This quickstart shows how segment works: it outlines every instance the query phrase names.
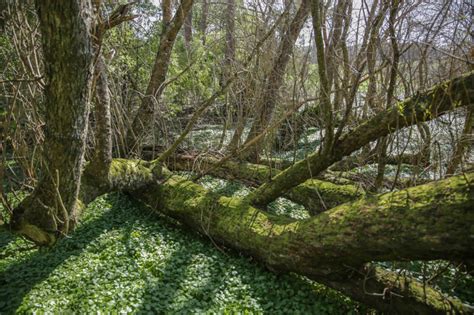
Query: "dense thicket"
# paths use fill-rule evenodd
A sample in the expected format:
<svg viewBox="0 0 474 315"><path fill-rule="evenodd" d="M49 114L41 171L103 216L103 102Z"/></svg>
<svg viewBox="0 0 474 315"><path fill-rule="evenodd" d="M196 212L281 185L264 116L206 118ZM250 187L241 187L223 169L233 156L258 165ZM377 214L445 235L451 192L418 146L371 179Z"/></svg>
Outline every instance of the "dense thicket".
<svg viewBox="0 0 474 315"><path fill-rule="evenodd" d="M42 246L55 246L58 240L72 233L87 205L99 196L118 190L218 243L255 258L276 273L296 273L333 288L376 309L390 312L441 313L449 311L469 312L474 298L461 301L446 284L440 289L435 281L449 273L471 280L474 247L472 242L474 221L473 129L474 85L471 12L467 2L454 0L441 2L392 0L352 1L229 1L222 3L194 0L116 3L102 0L39 1L11 1L1 8L2 78L2 164L0 168L2 203L9 213L4 219L15 232ZM208 175L252 186L241 195L230 197L206 190L199 180ZM418 278L413 270L389 267L407 261L423 261L423 274ZM278 200L292 200L286 215L273 211ZM24 189L31 193L14 207L11 196ZM294 216L291 209L300 208L304 216ZM447 267L432 268L440 259Z"/></svg>

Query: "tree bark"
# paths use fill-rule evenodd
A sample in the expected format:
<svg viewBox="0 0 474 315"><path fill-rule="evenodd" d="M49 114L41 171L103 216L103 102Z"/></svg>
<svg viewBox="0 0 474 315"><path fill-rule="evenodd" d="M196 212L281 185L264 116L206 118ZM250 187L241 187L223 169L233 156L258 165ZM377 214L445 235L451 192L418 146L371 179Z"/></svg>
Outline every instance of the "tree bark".
<svg viewBox="0 0 474 315"><path fill-rule="evenodd" d="M206 33L208 25L208 18L209 4L208 0L202 0L202 4L201 17L199 25L200 25L201 37L202 44L205 45L206 43Z"/></svg>
<svg viewBox="0 0 474 315"><path fill-rule="evenodd" d="M110 99L106 66L101 53L98 57L95 67L95 75L96 79L95 90L95 108L94 112L96 124L95 132L96 138L96 142L94 150L94 155L91 161L97 171L98 176L105 176L112 159L112 133L111 122Z"/></svg>
<svg viewBox="0 0 474 315"><path fill-rule="evenodd" d="M399 0L392 0L390 10L388 25L388 29L390 37L391 47L393 56L392 56L390 72L389 83L386 96L386 109L392 105L397 81L398 67L400 56L396 34L395 26L397 14L399 7ZM377 171L374 186L374 190L378 192L380 191L383 185L385 171L388 142L387 136L379 138L377 143L378 148Z"/></svg>
<svg viewBox="0 0 474 315"><path fill-rule="evenodd" d="M193 37L193 16L192 7L187 14L184 24L184 33L185 45L189 56Z"/></svg>
<svg viewBox="0 0 474 315"><path fill-rule="evenodd" d="M223 83L227 80L228 76L226 72L232 73L231 68L234 64L235 60L235 0L228 0L226 8L226 37L224 53L225 62L224 76Z"/></svg>
<svg viewBox="0 0 474 315"><path fill-rule="evenodd" d="M249 196L249 201L258 206L263 207L290 189L300 184L308 179L316 176L333 164L369 143L398 130L416 123L431 120L450 110L464 106L474 106L474 73L470 72L454 79L440 83L427 91L418 93L412 97L386 110L381 112L338 140L330 152L315 152L274 177L271 182L263 184Z"/></svg>
<svg viewBox="0 0 474 315"><path fill-rule="evenodd" d="M368 270L364 263L371 261L433 259L472 259L474 251L473 245L466 233L474 223L474 196L472 183L474 172L445 180L392 193L367 198L352 204L348 203L332 209L309 219L296 221L272 215L252 207L243 199L218 196L179 176L168 176L162 185L152 184L132 193L134 197L160 212L175 218L185 225L207 236L213 240L249 254L275 272L295 272L337 289L360 301L384 311L434 313L443 313L451 311L464 311L461 302L454 299L447 300L429 286L423 295L423 286L412 279L397 282L395 274L379 270Z"/></svg>
<svg viewBox="0 0 474 315"><path fill-rule="evenodd" d="M172 16L172 0L162 0L161 4L162 14L162 21L165 28L169 26L167 25L171 22Z"/></svg>
<svg viewBox="0 0 474 315"><path fill-rule="evenodd" d="M160 38L160 42L149 82L144 97L132 123L131 129L127 133L127 144L129 151L140 147L139 139L144 136L145 131L150 127L155 117L154 112L155 104L160 97L163 91L172 51L173 46L178 33L182 26L186 17L190 11L194 0L182 0L177 10L175 15L163 32ZM169 13L165 14L163 19L168 18Z"/></svg>
<svg viewBox="0 0 474 315"><path fill-rule="evenodd" d="M279 91L284 81L285 70L293 52L294 45L299 34L309 13L309 0L303 0L296 14L292 20L281 40L277 51L278 54L273 63L271 70L265 79L265 84L262 92L261 102L257 106L257 112L246 140L244 144L249 142L262 132L269 123L272 117L278 99ZM263 148L262 144L265 138L256 142L253 146L253 150L249 150L242 158L252 161L258 161L259 155Z"/></svg>
<svg viewBox="0 0 474 315"><path fill-rule="evenodd" d="M470 149L468 147L474 143L473 139L472 132L474 128L474 107L471 107L468 111L466 115L465 122L462 134L461 134L460 138L456 144L452 157L447 167L446 175L451 175L455 173L458 167L461 163L463 159L466 149Z"/></svg>
<svg viewBox="0 0 474 315"><path fill-rule="evenodd" d="M322 145L323 153L326 154L326 152L332 148L334 138L333 113L330 95L330 90L331 84L327 70L327 62L324 41L323 30L325 23L324 15L322 13L323 9L323 5L320 0L311 1L311 11L313 28L315 40L316 52L316 56L318 67L318 72L320 84L320 103L321 113L323 120L325 135L325 140Z"/></svg>
<svg viewBox="0 0 474 315"><path fill-rule="evenodd" d="M198 157L186 155L181 155L170 158L168 165L172 170L181 171L191 171L198 172L202 171L216 177L231 180L236 180L246 185L255 187L269 180L280 172L280 170L263 165L244 162L228 161L217 168L214 167L219 160L212 157ZM303 206L312 216L334 207L347 202L356 200L365 195L364 191L360 188L354 185L348 184L340 185L320 179L310 179L305 182L292 189L283 196L294 202Z"/></svg>
<svg viewBox="0 0 474 315"><path fill-rule="evenodd" d="M43 170L40 180L33 193L16 208L12 217L12 226L22 234L40 244L53 244L59 235L66 234L73 226L76 219L78 205L77 200L79 189L87 129L89 109L90 89L92 80L93 50L91 36L91 11L90 2L77 0L55 2L38 0L36 3L42 36L46 83L45 90L45 138L43 146Z"/></svg>

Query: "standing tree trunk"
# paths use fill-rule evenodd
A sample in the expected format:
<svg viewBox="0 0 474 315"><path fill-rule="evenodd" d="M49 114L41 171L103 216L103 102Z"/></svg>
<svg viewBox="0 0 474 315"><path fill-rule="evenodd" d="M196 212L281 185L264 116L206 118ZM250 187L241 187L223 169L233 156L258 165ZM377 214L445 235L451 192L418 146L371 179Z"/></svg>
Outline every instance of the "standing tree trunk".
<svg viewBox="0 0 474 315"><path fill-rule="evenodd" d="M53 244L59 235L67 234L74 224L78 207L77 199L79 191L88 120L90 93L92 77L93 51L91 37L91 11L90 2L85 0L57 1L46 1L38 0L36 3L42 36L46 83L45 90L45 138L43 148L43 170L38 184L33 193L16 208L12 217L12 227L22 234L40 244Z"/></svg>
<svg viewBox="0 0 474 315"><path fill-rule="evenodd" d="M172 0L162 0L161 4L162 14L162 20L163 26L164 28L168 27L169 23L171 22L172 16Z"/></svg>
<svg viewBox="0 0 474 315"><path fill-rule="evenodd" d="M446 175L451 175L455 173L457 168L461 163L465 153L466 149L469 149L469 145L472 145L473 141L472 136L472 132L474 128L474 107L471 107L468 111L466 115L463 131L455 147L455 149L451 159L447 167Z"/></svg>
<svg viewBox="0 0 474 315"><path fill-rule="evenodd" d="M221 75L221 81L220 85L223 86L232 75L235 65L235 0L228 0L226 8L225 22L226 30L226 37L224 51L224 56L223 69ZM229 125L231 123L232 117L232 107L241 105L236 103L235 95L230 88L226 95L225 105L221 114L224 119L223 129L217 149L220 150L223 146Z"/></svg>
<svg viewBox="0 0 474 315"><path fill-rule="evenodd" d="M278 48L278 55L273 64L271 71L266 77L264 89L262 92L261 102L257 107L257 113L247 138L245 144L249 142L263 131L270 121L272 117L274 109L278 100L279 90L283 84L286 67L291 57L296 40L304 24L309 13L309 5L307 0L303 0L296 14L291 22L282 38ZM256 142L252 149L243 158L253 161L258 161L259 155L263 149L262 143L264 138Z"/></svg>
<svg viewBox="0 0 474 315"><path fill-rule="evenodd" d="M128 132L127 137L127 152L140 147L140 140L152 125L155 117L154 112L155 105L164 90L166 77L170 61L172 49L178 33L190 11L194 0L182 0L173 18L166 27L161 35L160 42L149 82L144 96L132 124L131 128ZM169 18L168 8L164 14L164 24L168 24L165 20Z"/></svg>
<svg viewBox="0 0 474 315"><path fill-rule="evenodd" d="M136 15L130 15L130 6L134 4L133 2L117 6L107 17L103 16L101 0L93 1L95 17L93 40L95 55L94 79L93 80L92 89L94 96L94 103L95 107L93 112L95 120L95 135L96 141L94 149L94 154L88 168L95 170L96 177L107 178L110 164L112 160L112 136L110 99L109 84L107 73L107 69L102 48L103 40L106 31L126 21L130 21L137 17Z"/></svg>
<svg viewBox="0 0 474 315"><path fill-rule="evenodd" d="M398 0L392 0L390 11L389 20L389 26L388 26L390 38L393 57L391 61L390 78L386 99L387 108L391 106L395 91L398 69L398 65L400 57L400 53L396 36L395 27L395 21L397 14L399 4ZM378 140L379 149L378 160L378 168L374 186L374 190L378 191L381 189L383 182L385 172L386 160L388 144L389 139L387 137L383 137Z"/></svg>
<svg viewBox="0 0 474 315"><path fill-rule="evenodd" d="M97 176L106 176L110 164L112 159L112 133L111 122L110 97L108 84L107 71L103 56L99 54L95 67L95 91L94 95L95 105L95 110L94 112L96 124L95 132L96 138L96 144L94 150L94 155L91 162L97 172Z"/></svg>
<svg viewBox="0 0 474 315"><path fill-rule="evenodd" d="M201 17L199 25L200 25L201 39L203 45L207 44L206 43L206 35L208 20L207 22L208 16L209 4L208 0L202 0L202 4Z"/></svg>
<svg viewBox="0 0 474 315"><path fill-rule="evenodd" d="M224 59L225 57L224 64L225 64L224 69L223 77L222 83L226 82L229 76L228 74L232 72L231 69L235 61L235 0L228 0L226 10L226 37L224 53Z"/></svg>
<svg viewBox="0 0 474 315"><path fill-rule="evenodd" d="M193 13L192 8L191 8L188 13L185 20L184 25L184 33L185 45L189 56L191 47L193 36L192 25L193 27Z"/></svg>

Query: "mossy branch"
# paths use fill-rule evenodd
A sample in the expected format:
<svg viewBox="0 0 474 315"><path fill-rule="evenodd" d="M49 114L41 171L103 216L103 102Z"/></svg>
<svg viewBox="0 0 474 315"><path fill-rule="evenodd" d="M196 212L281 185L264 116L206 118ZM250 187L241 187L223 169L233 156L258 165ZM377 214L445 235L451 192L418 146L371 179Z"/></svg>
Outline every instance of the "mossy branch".
<svg viewBox="0 0 474 315"><path fill-rule="evenodd" d="M403 128L420 122L432 120L449 111L464 106L474 106L474 72L470 72L454 79L440 83L427 91L418 93L412 97L386 110L381 112L338 140L331 152L327 153L315 152L277 175L269 182L262 185L252 193L249 199L254 205L262 207L274 200L292 188L302 183L311 177L315 177L335 163L371 142Z"/></svg>

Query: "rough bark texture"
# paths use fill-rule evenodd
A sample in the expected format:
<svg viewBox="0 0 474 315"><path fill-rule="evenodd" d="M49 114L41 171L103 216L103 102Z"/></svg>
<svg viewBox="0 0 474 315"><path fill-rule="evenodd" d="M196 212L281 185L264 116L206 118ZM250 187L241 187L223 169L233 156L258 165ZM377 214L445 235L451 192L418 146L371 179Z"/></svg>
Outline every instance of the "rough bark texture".
<svg viewBox="0 0 474 315"><path fill-rule="evenodd" d="M90 2L77 0L73 1L38 1L36 3L42 36L46 80L45 95L45 138L43 146L43 167L41 177L35 191L16 208L12 220L12 226L23 234L41 244L52 244L58 235L67 233L75 221L77 204L81 174L89 109L90 89L92 78L93 51L91 37L91 13Z"/></svg>
<svg viewBox="0 0 474 315"><path fill-rule="evenodd" d="M412 97L376 115L352 131L340 138L329 153L317 152L298 162L273 178L271 182L264 184L254 191L249 199L254 205L264 206L277 198L285 192L310 178L315 177L334 163L349 155L369 143L381 137L385 136L402 128L420 122L431 120L450 110L463 106L474 106L474 73L471 72L452 80L440 83L427 91L418 93Z"/></svg>
<svg viewBox="0 0 474 315"><path fill-rule="evenodd" d="M474 221L474 196L472 184L474 173L464 175L394 193L385 194L342 205L310 219L296 221L274 216L250 206L244 199L223 197L210 193L200 186L178 176L170 176L160 185L155 184L134 192L133 196L161 212L177 219L184 224L216 241L245 252L266 264L271 270L282 272L294 272L307 276L344 292L354 298L385 311L411 312L415 310L424 313L442 313L453 309L462 310L462 304L456 300L447 301L430 288L424 300L422 286L415 282L396 283L394 274L384 272L372 277L356 273L349 277L350 269L364 269L363 264L370 261L417 259L472 259L474 248L466 232L473 234L472 228ZM368 291L381 293L385 287L405 298L392 297L389 304L380 296L368 294L362 288L363 283Z"/></svg>
<svg viewBox="0 0 474 315"><path fill-rule="evenodd" d="M101 54L98 57L95 67L95 75L96 79L95 90L95 108L94 113L96 125L95 130L96 143L94 152L94 156L91 162L96 170L98 176L105 176L112 159L112 134L111 121L110 100L110 96L108 88L108 84L107 71L104 60Z"/></svg>

